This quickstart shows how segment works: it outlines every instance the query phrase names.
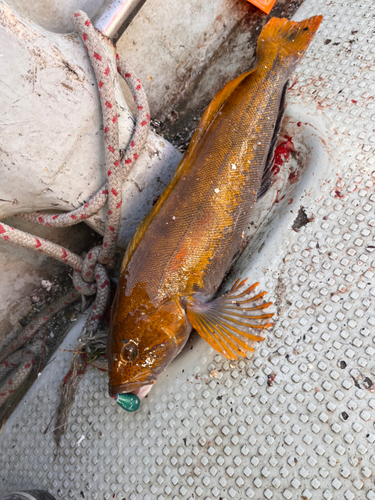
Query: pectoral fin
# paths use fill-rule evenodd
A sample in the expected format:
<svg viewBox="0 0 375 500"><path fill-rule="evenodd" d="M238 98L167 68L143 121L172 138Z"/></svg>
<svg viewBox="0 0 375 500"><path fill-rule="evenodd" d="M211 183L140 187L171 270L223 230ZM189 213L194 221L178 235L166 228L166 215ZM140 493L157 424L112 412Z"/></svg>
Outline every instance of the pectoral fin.
<svg viewBox="0 0 375 500"><path fill-rule="evenodd" d="M261 292L249 298L250 292L256 288L258 282L239 293L240 288L245 284L247 280L238 280L229 292L208 303L190 297L186 303L186 311L190 322L200 335L216 350L230 359L236 359L240 356L246 356L246 352L255 350L248 344L265 338L255 334L249 333L249 329L264 329L273 325L267 321L274 313L254 314L254 311L265 309L273 303L269 302L247 308L248 304L264 297L267 292Z"/></svg>

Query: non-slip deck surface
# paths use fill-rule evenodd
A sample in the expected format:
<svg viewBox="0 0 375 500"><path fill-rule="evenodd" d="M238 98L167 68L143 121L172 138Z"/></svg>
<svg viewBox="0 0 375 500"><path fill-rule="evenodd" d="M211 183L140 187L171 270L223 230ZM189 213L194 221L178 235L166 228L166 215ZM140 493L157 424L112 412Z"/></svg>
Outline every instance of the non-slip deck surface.
<svg viewBox="0 0 375 500"><path fill-rule="evenodd" d="M193 499L308 499L375 499L375 238L375 70L375 5L372 1L358 2L307 0L295 16L297 20L323 13L324 19L319 32L294 76L287 98L291 106L301 105L305 124L320 115L329 126L324 136L326 155L317 160L327 182L315 183L313 175L305 195L315 219L296 232L289 227L284 229L288 237L276 242L268 240L261 253L272 257L258 257L254 273L249 260L249 278L259 279L278 305L277 324L251 358L231 363L212 351L208 345L194 337L186 350L161 379L136 414L127 414L107 396L107 378L94 371L88 372L79 386L76 402L71 412L69 428L57 458L51 428L44 432L57 405L58 386L68 367L69 355L63 351L46 369L2 430L0 437L0 493L29 488L47 489L59 499L77 498L142 500ZM78 322L63 347L70 349L81 326Z"/></svg>

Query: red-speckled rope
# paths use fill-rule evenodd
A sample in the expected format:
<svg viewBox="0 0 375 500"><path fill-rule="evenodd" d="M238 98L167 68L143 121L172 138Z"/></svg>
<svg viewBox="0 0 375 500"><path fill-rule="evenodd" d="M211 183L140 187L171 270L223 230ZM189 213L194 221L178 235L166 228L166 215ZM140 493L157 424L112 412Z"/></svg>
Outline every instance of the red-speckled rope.
<svg viewBox="0 0 375 500"><path fill-rule="evenodd" d="M35 357L33 352L28 349L19 349L38 332L42 326L50 320L55 314L68 305L80 298L80 294L76 290L72 289L52 304L47 306L32 319L30 323L20 331L7 347L0 352L0 380L7 375L9 376L2 382L0 389L0 408L10 396L28 376L34 365L35 361Z"/></svg>
<svg viewBox="0 0 375 500"><path fill-rule="evenodd" d="M0 379L7 375L0 388L0 407L4 404L9 397L22 383L27 378L35 363L34 354L30 351L26 349L22 349L17 351L10 356L7 359L0 363Z"/></svg>
<svg viewBox="0 0 375 500"><path fill-rule="evenodd" d="M73 289L71 289L56 301L42 309L12 340L10 344L5 348L1 350L0 357L0 362L6 359L33 337L38 330L52 317L63 308L80 298L80 294Z"/></svg>
<svg viewBox="0 0 375 500"><path fill-rule="evenodd" d="M19 217L32 222L54 227L61 227L76 224L96 213L105 203L108 198L108 209L105 233L101 250L98 257L100 263L111 266L118 234L121 211L121 190L122 184L143 149L147 139L150 121L149 108L146 95L140 81L127 63L116 53L117 69L118 73L124 78L133 94L137 109L136 126L124 157L120 161L119 150L117 113L111 74L109 66L98 46L98 34L85 14L79 11L74 16L74 22L77 30L84 42L97 78L103 114L104 137L106 148L107 182L86 204L70 212L59 214L44 214L37 212L26 214L18 214Z"/></svg>
<svg viewBox="0 0 375 500"><path fill-rule="evenodd" d="M86 204L70 212L58 214L45 214L38 212L16 215L28 221L53 227L62 227L76 224L93 215L108 201L108 207L103 244L91 250L84 259L65 248L42 238L38 238L2 223L0 225L0 236L6 241L43 253L69 265L74 269L73 282L79 292L86 295L96 295L93 313L85 325L86 336L95 331L106 306L109 295L109 283L108 274L104 265L109 268L113 266L116 243L119 231L122 199L122 184L141 152L147 140L150 119L148 103L143 87L130 67L116 53L117 71L126 81L133 93L137 108L136 126L123 158L120 157L117 109L113 85L113 76L100 41L100 35L92 25L85 13L79 11L74 14L73 22L85 45L97 79L102 110L106 159L107 182ZM25 335L23 330L20 338Z"/></svg>

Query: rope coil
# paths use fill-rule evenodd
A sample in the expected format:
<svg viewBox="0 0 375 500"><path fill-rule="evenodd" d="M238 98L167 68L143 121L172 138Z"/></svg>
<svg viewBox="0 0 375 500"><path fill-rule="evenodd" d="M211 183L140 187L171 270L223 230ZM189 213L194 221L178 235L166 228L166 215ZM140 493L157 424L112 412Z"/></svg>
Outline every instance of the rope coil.
<svg viewBox="0 0 375 500"><path fill-rule="evenodd" d="M9 397L25 380L33 368L35 361L34 353L26 349L22 349L15 352L6 359L0 363L0 379L7 375L8 375L3 382L0 391L0 408Z"/></svg>
<svg viewBox="0 0 375 500"><path fill-rule="evenodd" d="M83 343L94 336L109 300L110 283L107 269L112 269L120 225L122 198L122 185L146 144L150 123L149 107L144 89L131 67L116 54L117 73L124 78L133 94L136 105L136 125L124 155L120 156L118 117L113 80L117 76L112 74L111 67L101 44L102 35L95 29L86 14L78 10L73 17L73 23L85 46L96 77L102 110L105 148L107 181L85 204L67 213L47 214L38 211L25 214L14 214L19 218L34 223L52 227L65 227L79 223L97 213L108 202L103 242L101 246L97 246L90 250L84 259L64 247L19 230L0 222L0 236L6 241L44 254L69 265L73 268L73 284L78 292L70 292L70 298L63 296L55 306L49 306L51 314L42 313L23 329L1 355L2 363L8 363L17 352L22 353L27 351L18 351L47 320L65 305L77 299L80 295L96 295L93 310L84 327ZM25 379L31 369L29 365L26 369L21 362L17 377L22 371ZM8 390L7 396L0 396L0 407L10 394ZM5 374L0 370L0 379ZM0 394L5 393L0 386ZM81 373L75 369L74 373Z"/></svg>
<svg viewBox="0 0 375 500"><path fill-rule="evenodd" d="M51 304L45 307L21 330L13 339L7 347L1 350L0 358L0 362L7 359L11 355L21 347L35 335L45 323L46 323L61 310L73 302L74 302L80 298L80 294L76 290L72 289Z"/></svg>

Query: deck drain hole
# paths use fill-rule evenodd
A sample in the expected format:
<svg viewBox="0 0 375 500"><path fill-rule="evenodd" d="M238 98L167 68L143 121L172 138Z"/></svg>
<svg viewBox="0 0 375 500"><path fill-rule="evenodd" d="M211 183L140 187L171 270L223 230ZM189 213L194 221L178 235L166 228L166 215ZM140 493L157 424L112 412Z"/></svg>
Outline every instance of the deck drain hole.
<svg viewBox="0 0 375 500"><path fill-rule="evenodd" d="M368 377L365 377L363 380L363 384L364 384L366 388L371 388L373 384L372 380Z"/></svg>

